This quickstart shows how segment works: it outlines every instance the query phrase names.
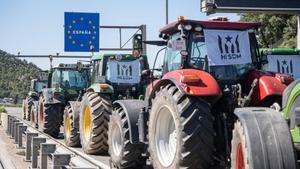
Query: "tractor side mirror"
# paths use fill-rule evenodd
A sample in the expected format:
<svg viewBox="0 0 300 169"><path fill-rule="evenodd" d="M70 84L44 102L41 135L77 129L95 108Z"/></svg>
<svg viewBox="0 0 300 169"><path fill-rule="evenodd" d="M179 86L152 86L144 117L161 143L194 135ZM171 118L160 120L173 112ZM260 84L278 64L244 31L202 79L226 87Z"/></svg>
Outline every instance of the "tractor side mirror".
<svg viewBox="0 0 300 169"><path fill-rule="evenodd" d="M142 76L150 76L151 72L151 70L147 69L148 70L143 70L142 72Z"/></svg>

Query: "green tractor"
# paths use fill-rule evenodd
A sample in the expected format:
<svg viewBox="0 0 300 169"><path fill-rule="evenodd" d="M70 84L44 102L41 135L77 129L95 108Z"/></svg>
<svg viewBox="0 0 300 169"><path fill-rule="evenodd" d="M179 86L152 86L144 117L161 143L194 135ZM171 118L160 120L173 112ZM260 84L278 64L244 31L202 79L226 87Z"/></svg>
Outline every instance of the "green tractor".
<svg viewBox="0 0 300 169"><path fill-rule="evenodd" d="M289 74L296 79L300 79L300 70L298 65L300 64L300 50L296 49L279 48L275 48L269 49L265 48L260 50L261 54L268 62L263 69L268 71L272 71L276 72ZM299 158L300 152L300 112L300 85L299 80L296 80L287 87L284 91L282 101L282 108L279 108L279 110L282 110L284 117L288 122L290 129L293 141Z"/></svg>
<svg viewBox="0 0 300 169"><path fill-rule="evenodd" d="M76 105L74 101L80 101L84 91L88 85L90 74L90 69L89 64L82 64L80 61L76 64L60 64L52 68L51 69L48 75L48 81L47 88L44 88L42 93L38 101L34 103L34 109L31 120L32 125L36 127L40 130L48 134L53 137L59 137L60 129L63 119L64 110L71 113Z"/></svg>
<svg viewBox="0 0 300 169"><path fill-rule="evenodd" d="M268 63L263 66L263 70L281 73L288 74L292 76L296 79L300 79L300 66L296 66L300 64L300 50L296 49L282 48L270 48L272 49L266 48L262 48L261 50L260 48L260 53L263 59L267 61L267 62Z"/></svg>
<svg viewBox="0 0 300 169"><path fill-rule="evenodd" d="M31 80L30 90L25 100L23 100L23 104L22 108L23 112L23 119L26 120L30 121L31 117L32 108L34 104L34 101L38 101L39 97L42 92L42 89L47 87L48 81L47 77L48 73L48 71L41 71L38 78L34 79Z"/></svg>
<svg viewBox="0 0 300 169"><path fill-rule="evenodd" d="M141 53L141 37L137 35L133 38L139 42L133 44L137 46L133 52L133 54L103 54L92 57L92 67L91 84L84 95L81 102L81 107L79 115L79 122L69 114L65 114L64 122L65 126L65 143L70 146L81 144L85 153L90 154L106 154L108 150L107 138L108 139L107 133L109 120L112 110L112 101L120 99L143 99L143 96L146 90L146 86L149 82L149 78L150 72L147 57Z"/></svg>
<svg viewBox="0 0 300 169"><path fill-rule="evenodd" d="M300 109L300 81L296 80L288 86L285 90L283 94L282 103L282 109L284 117L288 122L289 127L291 132L292 138L297 154L298 158L300 157Z"/></svg>

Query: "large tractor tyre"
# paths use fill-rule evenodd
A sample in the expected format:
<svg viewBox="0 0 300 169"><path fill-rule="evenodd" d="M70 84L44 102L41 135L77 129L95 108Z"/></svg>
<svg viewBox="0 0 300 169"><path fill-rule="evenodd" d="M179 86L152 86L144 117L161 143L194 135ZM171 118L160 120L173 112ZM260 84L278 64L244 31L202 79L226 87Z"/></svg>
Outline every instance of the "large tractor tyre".
<svg viewBox="0 0 300 169"><path fill-rule="evenodd" d="M30 122L32 127L37 128L38 128L38 102L36 101L34 101L32 107L31 107Z"/></svg>
<svg viewBox="0 0 300 169"><path fill-rule="evenodd" d="M27 121L31 121L31 117L32 109L34 103L32 102L37 101L32 97L28 97L26 100L26 119Z"/></svg>
<svg viewBox="0 0 300 169"><path fill-rule="evenodd" d="M193 169L197 168L206 169L213 165L214 139L215 135L214 126L214 118L210 112L210 106L202 99L186 95L179 90L174 86L169 84L161 89L156 95L153 101L149 119L149 150L154 168L159 169L180 169L178 168Z"/></svg>
<svg viewBox="0 0 300 169"><path fill-rule="evenodd" d="M38 120L38 127L39 131L41 131L55 138L56 138L59 136L61 123L61 119L62 109L60 104L47 104L41 103L40 106L40 110L38 114L39 115Z"/></svg>
<svg viewBox="0 0 300 169"><path fill-rule="evenodd" d="M299 114L297 114L296 109L300 107L300 96L297 96L296 98L291 105L290 112L289 110L288 116L290 120L289 127L291 129L295 129L295 127L298 127L296 126L300 124L297 124L297 120L296 119L298 118Z"/></svg>
<svg viewBox="0 0 300 169"><path fill-rule="evenodd" d="M79 120L80 125L79 130L80 128L80 141L83 149L85 153L90 154L107 154L108 150L108 146L107 142L108 138L107 131L108 133L108 127L109 117L111 113L112 109L112 103L110 97L107 95L94 92L89 92L83 97L80 115L80 122Z"/></svg>
<svg viewBox="0 0 300 169"><path fill-rule="evenodd" d="M125 114L125 111L121 108L119 107L115 109L110 117L108 135L109 154L110 154L111 161L114 167L120 169L139 169L144 168L142 167L146 165L146 158L142 157L142 153L144 152L144 144L131 144L129 138L129 131L128 120Z"/></svg>
<svg viewBox="0 0 300 169"><path fill-rule="evenodd" d="M76 107L73 107L73 108L69 105L65 107L64 114L64 123L63 121L64 127L64 138L66 145L70 146L71 147L76 147L80 146L79 125L78 127L79 116L75 116L75 114L73 110Z"/></svg>
<svg viewBox="0 0 300 169"><path fill-rule="evenodd" d="M23 99L22 104L22 105L23 119L26 120L26 105L27 99Z"/></svg>
<svg viewBox="0 0 300 169"><path fill-rule="evenodd" d="M231 156L231 169L296 169L296 162L293 147L293 145L291 141L291 137L279 137L283 134L289 134L287 127L283 127L287 133L282 133L283 130L279 131L277 130L280 125L274 124L266 128L266 126L262 127L257 122L257 127L261 129L255 133L261 136L257 138L249 136L249 134L238 120L235 124L233 132ZM253 147L248 146L250 145L249 140ZM253 129L254 127L250 127Z"/></svg>

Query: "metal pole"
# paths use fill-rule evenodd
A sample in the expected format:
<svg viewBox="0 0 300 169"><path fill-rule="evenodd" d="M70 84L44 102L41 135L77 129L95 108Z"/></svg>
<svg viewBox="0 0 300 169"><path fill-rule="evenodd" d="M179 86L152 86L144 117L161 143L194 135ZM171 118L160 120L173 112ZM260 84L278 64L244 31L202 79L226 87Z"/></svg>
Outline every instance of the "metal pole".
<svg viewBox="0 0 300 169"><path fill-rule="evenodd" d="M300 14L298 14L297 17L297 48L300 49Z"/></svg>
<svg viewBox="0 0 300 169"><path fill-rule="evenodd" d="M168 24L168 0L166 0L166 24Z"/></svg>
<svg viewBox="0 0 300 169"><path fill-rule="evenodd" d="M119 30L119 34L120 38L119 40L120 42L119 41L120 45L120 50L122 47L122 32L120 27Z"/></svg>
<svg viewBox="0 0 300 169"><path fill-rule="evenodd" d="M142 41L146 41L147 37L146 39L146 25L141 25L142 40ZM142 43L142 53L143 55L147 55L147 45L144 43Z"/></svg>

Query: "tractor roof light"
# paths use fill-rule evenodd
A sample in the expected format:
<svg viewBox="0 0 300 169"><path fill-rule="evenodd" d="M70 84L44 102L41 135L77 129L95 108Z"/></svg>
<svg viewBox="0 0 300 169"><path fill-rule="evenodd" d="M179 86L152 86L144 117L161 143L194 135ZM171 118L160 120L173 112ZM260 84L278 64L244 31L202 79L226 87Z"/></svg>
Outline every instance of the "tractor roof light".
<svg viewBox="0 0 300 169"><path fill-rule="evenodd" d="M109 86L106 84L100 84L100 89L109 89Z"/></svg>
<svg viewBox="0 0 300 169"><path fill-rule="evenodd" d="M181 83L195 83L200 82L201 78L200 80L199 76L194 74L195 75L182 75L180 79Z"/></svg>
<svg viewBox="0 0 300 169"><path fill-rule="evenodd" d="M184 16L179 16L178 19L179 23L181 21L183 21L185 20Z"/></svg>

